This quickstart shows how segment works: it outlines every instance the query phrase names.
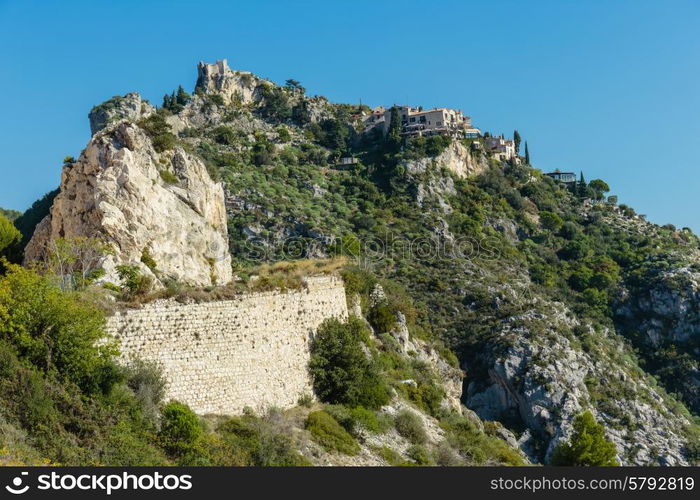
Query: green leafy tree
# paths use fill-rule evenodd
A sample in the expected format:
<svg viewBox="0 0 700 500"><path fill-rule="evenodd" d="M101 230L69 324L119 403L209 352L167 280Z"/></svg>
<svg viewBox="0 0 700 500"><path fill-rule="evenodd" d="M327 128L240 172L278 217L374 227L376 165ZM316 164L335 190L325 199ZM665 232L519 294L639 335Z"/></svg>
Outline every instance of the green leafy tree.
<svg viewBox="0 0 700 500"><path fill-rule="evenodd" d="M552 232L557 232L563 226L564 222L560 216L555 213L548 211L542 211L540 214L540 221L543 227L548 230Z"/></svg>
<svg viewBox="0 0 700 500"><path fill-rule="evenodd" d="M185 105L189 102L191 98L190 94L185 91L181 85L178 88L176 96L176 100L177 104L184 106Z"/></svg>
<svg viewBox="0 0 700 500"><path fill-rule="evenodd" d="M4 215L0 214L0 256L7 249L21 241L22 236L18 229Z"/></svg>
<svg viewBox="0 0 700 500"><path fill-rule="evenodd" d="M559 445L555 450L551 461L552 465L573 466L615 466L619 465L616 459L616 449L613 443L605 437L605 429L602 424L598 424L589 410L575 417L573 424L574 431L570 441Z"/></svg>
<svg viewBox="0 0 700 500"><path fill-rule="evenodd" d="M600 179L594 179L588 184L589 188L593 190L595 199L600 200L604 199L606 193L610 191L609 185L604 181Z"/></svg>
<svg viewBox="0 0 700 500"><path fill-rule="evenodd" d="M58 238L48 242L46 248L48 257L42 269L65 290L76 289L82 289L104 274L100 266L104 257L112 252L111 247L99 239L82 237L74 238Z"/></svg>
<svg viewBox="0 0 700 500"><path fill-rule="evenodd" d="M26 211L14 221L15 226L22 234L22 240L20 245L23 249L31 238L35 230L37 224L43 220L46 215L48 215L54 199L59 192L59 188L47 193L41 198L33 203L30 208Z"/></svg>
<svg viewBox="0 0 700 500"><path fill-rule="evenodd" d="M305 92L305 88L302 86L300 82L294 79L288 79L285 83L285 87L291 90L301 92L302 94Z"/></svg>
<svg viewBox="0 0 700 500"><path fill-rule="evenodd" d="M196 414L185 404L172 400L162 409L162 425L158 437L161 444L168 452L176 456L185 454L193 449L202 435L202 427Z"/></svg>
<svg viewBox="0 0 700 500"><path fill-rule="evenodd" d="M16 349L20 357L44 372L56 373L75 383L87 392L108 389L112 383L113 365L109 357L117 352L111 343L98 343L104 336L105 317L93 304L83 301L76 294L64 292L46 277L17 265L9 264L7 274L0 279L0 336L10 342Z"/></svg>
<svg viewBox="0 0 700 500"><path fill-rule="evenodd" d="M328 320L322 324L313 342L311 350L310 371L313 379L315 392L321 400L326 402L377 409L389 401L388 389L375 362L367 356L362 345L368 339L368 332L362 321L355 317L351 317L346 324L334 319Z"/></svg>

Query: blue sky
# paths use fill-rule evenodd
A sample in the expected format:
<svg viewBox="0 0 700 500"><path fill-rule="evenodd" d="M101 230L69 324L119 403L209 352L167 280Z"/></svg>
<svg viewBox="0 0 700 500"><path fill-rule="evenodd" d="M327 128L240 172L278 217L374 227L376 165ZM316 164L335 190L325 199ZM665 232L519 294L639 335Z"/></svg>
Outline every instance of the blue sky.
<svg viewBox="0 0 700 500"><path fill-rule="evenodd" d="M700 2L689 0L658 2L640 0L462 1L341 1L335 2L295 1L64 1L0 0L0 95L3 101L0 122L0 207L24 209L45 192L59 185L61 160L67 155L77 156L90 137L87 115L92 106L114 95L136 90L156 104L179 84L191 91L196 80L196 62L228 58L230 67L249 70L280 83L289 78L300 80L310 94L326 95L333 101L454 107L464 110L482 130L511 135L516 128L529 144L533 164L540 169L583 170L587 179L604 178L624 203L628 203L655 222L689 226L700 233L699 187L700 89Z"/></svg>

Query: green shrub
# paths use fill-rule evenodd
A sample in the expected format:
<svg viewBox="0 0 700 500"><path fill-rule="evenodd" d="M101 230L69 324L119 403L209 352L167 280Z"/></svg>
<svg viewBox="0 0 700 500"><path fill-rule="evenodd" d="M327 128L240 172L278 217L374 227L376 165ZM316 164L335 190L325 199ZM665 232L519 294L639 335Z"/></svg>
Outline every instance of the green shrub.
<svg viewBox="0 0 700 500"><path fill-rule="evenodd" d="M499 438L486 435L466 416L452 414L441 420L441 427L446 431L446 444L444 444L443 457L438 459L438 461L455 459L450 457L451 452L447 448L458 451L461 457L465 460L467 465L525 465L518 451L512 448L505 442Z"/></svg>
<svg viewBox="0 0 700 500"><path fill-rule="evenodd" d="M312 406L314 401L313 395L309 394L304 394L298 398L298 405L303 406L308 408Z"/></svg>
<svg viewBox="0 0 700 500"><path fill-rule="evenodd" d="M154 149L158 152L163 152L172 148L176 145L177 139L175 135L171 132L170 126L165 119L167 112L163 112L159 111L141 120L138 124L150 138L153 144Z"/></svg>
<svg viewBox="0 0 700 500"><path fill-rule="evenodd" d="M186 405L174 400L168 403L162 410L162 424L161 429L158 434L159 441L166 450L174 456L181 455L193 449L195 445L202 435L202 428L196 414Z"/></svg>
<svg viewBox="0 0 700 500"><path fill-rule="evenodd" d="M382 446L373 450L391 466L397 466L406 465L406 462L400 454L393 449L387 446Z"/></svg>
<svg viewBox="0 0 700 500"><path fill-rule="evenodd" d="M151 271L155 273L157 269L157 264L150 253L149 249L147 247L143 249L141 257L141 262L145 264Z"/></svg>
<svg viewBox="0 0 700 500"><path fill-rule="evenodd" d="M220 106L224 106L225 102L223 96L219 94L208 94L207 97L208 103L213 105Z"/></svg>
<svg viewBox="0 0 700 500"><path fill-rule="evenodd" d="M367 329L359 318L351 317L346 324L334 319L325 321L320 327L311 347L310 373L313 379L315 392L322 401L354 407L359 406L376 410L388 402L390 398L387 385L380 373L377 364L364 353L362 345L368 338Z"/></svg>
<svg viewBox="0 0 700 500"><path fill-rule="evenodd" d="M554 451L551 461L551 465L576 466L612 466L619 465L616 459L617 452L614 444L605 437L605 428L596 422L589 410L575 417L573 424L574 431L570 441L559 445Z"/></svg>
<svg viewBox="0 0 700 500"><path fill-rule="evenodd" d="M127 298L132 298L144 295L151 291L153 284L152 277L142 275L138 266L130 265L120 265L116 267L117 272L122 284L122 290Z"/></svg>
<svg viewBox="0 0 700 500"><path fill-rule="evenodd" d="M231 417L217 427L218 439L210 439L208 446L210 455L214 464L219 465L268 466L302 466L311 464L295 448L291 437L282 433L272 423L249 414L239 417Z"/></svg>
<svg viewBox="0 0 700 500"><path fill-rule="evenodd" d="M378 433L385 429L385 428L375 412L371 410L362 407L350 408L340 405L329 405L325 410L352 435L357 437L362 429L374 433Z"/></svg>
<svg viewBox="0 0 700 500"><path fill-rule="evenodd" d="M9 265L6 276L0 277L0 336L12 344L20 358L30 363L45 373L54 372L78 385L86 392L109 391L115 381L110 356L116 352L112 343L97 345L97 341L104 338L105 316L91 303L81 300L78 295L62 291L48 279L30 270L14 265Z"/></svg>
<svg viewBox="0 0 700 500"><path fill-rule="evenodd" d="M330 415L324 411L317 411L309 414L306 423L306 428L317 442L326 449L330 451L337 451L349 455L355 455L359 453L359 446L353 437Z"/></svg>
<svg viewBox="0 0 700 500"><path fill-rule="evenodd" d="M159 173L161 178L165 183L170 184L175 184L179 183L179 179L178 178L175 174L168 170L160 170Z"/></svg>
<svg viewBox="0 0 700 500"><path fill-rule="evenodd" d="M139 358L132 360L126 370L127 385L132 389L138 402L144 417L154 425L158 421L159 413L159 407L162 402L165 395L166 384L166 380L163 374L162 368L158 363L151 361L145 361Z"/></svg>
<svg viewBox="0 0 700 500"><path fill-rule="evenodd" d="M427 382L420 381L416 386L406 384L402 384L402 388L405 392L409 400L421 409L434 416L438 416L441 408L441 404L445 396L445 392L442 387L433 381Z"/></svg>
<svg viewBox="0 0 700 500"><path fill-rule="evenodd" d="M420 417L410 410L401 410L395 417L395 428L399 434L414 444L424 444L428 439L423 423Z"/></svg>
<svg viewBox="0 0 700 500"><path fill-rule="evenodd" d="M429 453L423 446L419 445L412 445L407 451L407 455L414 461L416 465L425 466L430 465L434 465L434 461Z"/></svg>
<svg viewBox="0 0 700 500"><path fill-rule="evenodd" d="M224 145L232 145L236 143L237 139L237 134L235 130L229 127L223 126L219 126L212 131L212 136L217 143Z"/></svg>
<svg viewBox="0 0 700 500"><path fill-rule="evenodd" d="M21 240L21 234L17 228L2 214L0 214L0 256L4 250L17 243Z"/></svg>
<svg viewBox="0 0 700 500"><path fill-rule="evenodd" d="M368 320L377 333L385 333L390 331L397 325L397 318L396 313L390 305L385 303L381 303L371 308L368 315Z"/></svg>
<svg viewBox="0 0 700 500"><path fill-rule="evenodd" d="M284 143L288 143L291 139L291 135L289 131L286 127L282 126L278 126L276 130L278 134L279 140Z"/></svg>

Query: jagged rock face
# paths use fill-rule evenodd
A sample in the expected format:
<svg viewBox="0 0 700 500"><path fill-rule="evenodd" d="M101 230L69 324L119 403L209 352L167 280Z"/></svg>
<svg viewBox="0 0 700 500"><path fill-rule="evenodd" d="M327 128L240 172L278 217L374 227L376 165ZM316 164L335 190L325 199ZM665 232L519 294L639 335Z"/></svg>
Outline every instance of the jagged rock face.
<svg viewBox="0 0 700 500"><path fill-rule="evenodd" d="M261 98L261 86L266 85L272 85L272 83L262 79L248 72L236 71L232 71L228 66L225 58L213 64L208 64L203 62L199 62L198 67L198 78L196 87L207 93L220 94L227 105L234 103L246 104L257 101Z"/></svg>
<svg viewBox="0 0 700 500"><path fill-rule="evenodd" d="M149 116L157 110L147 101L142 99L138 93L129 93L124 96L116 96L93 108L89 114L91 133L94 134L111 124L125 119L135 122L141 119Z"/></svg>
<svg viewBox="0 0 700 500"><path fill-rule="evenodd" d="M616 312L621 317L637 320L636 325L639 330L644 333L649 344L658 347L664 337L676 342L686 342L692 338L700 335L700 273L688 267L683 267L660 273L659 277L648 287L633 294L626 294L621 297L617 305Z"/></svg>
<svg viewBox="0 0 700 500"><path fill-rule="evenodd" d="M646 286L623 290L617 300L615 307L616 320L620 329L633 335L649 351L658 351L672 346L680 351L687 351L693 355L666 361L666 370L676 369L675 376L682 376L683 382L675 387L692 411L697 411L700 406L700 367L697 360L700 355L700 312L700 274L696 264L663 271L652 271L655 276L648 278Z"/></svg>
<svg viewBox="0 0 700 500"><path fill-rule="evenodd" d="M118 283L116 265L131 264L139 266L144 274L151 275L162 282L169 278L192 285L224 284L232 279L231 260L228 250L227 226L223 187L211 180L203 163L180 148L159 154L155 151L149 138L138 126L125 121L99 132L93 137L77 162L63 168L60 192L54 201L50 214L39 225L25 251L25 260L29 262L47 259L47 244L56 238L89 237L102 239L112 247L114 254L106 256L102 264L106 281ZM145 250L156 262L155 275L141 260ZM170 175L162 176L162 171L168 171Z"/></svg>
<svg viewBox="0 0 700 500"><path fill-rule="evenodd" d="M642 379L637 379L630 367L622 366L620 360L603 356L594 357L574 345L566 334L579 323L565 306L558 303L546 302L547 313L532 311L505 319L498 337L514 339L510 346L491 361L487 380L479 382L467 379L466 404L485 420L511 421L518 417L527 430L520 439L521 448L535 461L549 461L556 445L571 438L573 417L589 407L606 425L608 436L617 446L620 463L631 465L688 465L683 451L686 441L683 431L688 422L665 409L666 404L662 396ZM615 392L615 407L597 405L592 389ZM601 337L600 342L610 342L611 357L616 349L614 337ZM610 336L611 332L602 332L601 336Z"/></svg>
<svg viewBox="0 0 700 500"><path fill-rule="evenodd" d="M435 168L443 167L453 172L461 177L466 177L478 174L482 172L488 168L488 163L482 155L478 154L472 154L468 148L458 141L453 141L441 154L435 157L431 157L409 161L405 163L406 170L409 175L423 174L432 167Z"/></svg>

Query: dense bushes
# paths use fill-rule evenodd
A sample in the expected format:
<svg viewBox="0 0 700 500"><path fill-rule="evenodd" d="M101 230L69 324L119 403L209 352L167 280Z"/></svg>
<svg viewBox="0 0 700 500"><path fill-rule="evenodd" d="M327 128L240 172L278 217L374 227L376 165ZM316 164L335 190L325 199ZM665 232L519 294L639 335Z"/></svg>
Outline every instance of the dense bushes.
<svg viewBox="0 0 700 500"><path fill-rule="evenodd" d="M401 410L395 417L395 426L398 433L407 439L412 443L417 445L425 443L428 438L422 421L418 415L409 410Z"/></svg>
<svg viewBox="0 0 700 500"><path fill-rule="evenodd" d="M2 256L6 250L15 245L21 240L21 234L12 223L2 214L0 214L0 256Z"/></svg>
<svg viewBox="0 0 700 500"><path fill-rule="evenodd" d="M154 149L158 152L162 152L171 149L175 146L177 138L172 132L170 126L165 119L165 113L160 110L159 111L141 120L138 124L150 138L153 144Z"/></svg>
<svg viewBox="0 0 700 500"><path fill-rule="evenodd" d="M104 317L96 307L82 301L74 294L63 292L47 278L15 265L11 265L6 275L0 279L0 334L14 346L19 356L47 373L54 372L79 386L87 392L108 392L115 380L115 370L110 359L115 350L109 343L96 346L96 342L104 336Z"/></svg>
<svg viewBox="0 0 700 500"><path fill-rule="evenodd" d="M376 409L387 403L389 399L388 389L375 362L369 358L363 349L363 344L368 340L368 332L360 319L352 317L344 324L335 319L328 320L321 325L311 346L310 372L312 376L316 394L323 401L351 406L361 406L372 409Z"/></svg>
<svg viewBox="0 0 700 500"><path fill-rule="evenodd" d="M295 444L289 435L284 433L284 429L275 424L276 411L272 411L262 418L254 416L249 412L240 417L232 417L227 419L217 427L215 435L209 436L204 445L206 455L212 465L274 466L302 466L311 464L295 448Z"/></svg>
<svg viewBox="0 0 700 500"><path fill-rule="evenodd" d="M509 446L500 438L488 435L480 430L468 417L454 414L442 420L441 425L446 433L446 439L451 447L459 452L461 458L469 465L525 465L523 460L518 451ZM445 459L450 460L449 454L445 454Z"/></svg>
<svg viewBox="0 0 700 500"><path fill-rule="evenodd" d="M202 428L196 414L187 406L177 401L170 401L162 410L162 420L161 429L158 435L159 440L162 446L172 455L183 455L188 452L192 451L197 442L202 437Z"/></svg>
<svg viewBox="0 0 700 500"><path fill-rule="evenodd" d="M349 455L356 455L359 451L359 446L353 437L330 415L323 411L316 411L309 414L306 421L306 428L311 434L316 441L329 451L337 451Z"/></svg>

